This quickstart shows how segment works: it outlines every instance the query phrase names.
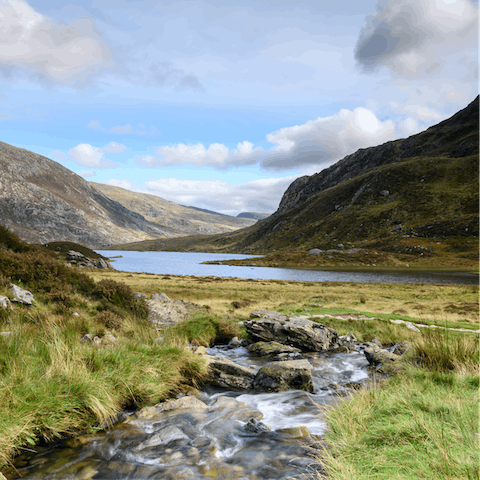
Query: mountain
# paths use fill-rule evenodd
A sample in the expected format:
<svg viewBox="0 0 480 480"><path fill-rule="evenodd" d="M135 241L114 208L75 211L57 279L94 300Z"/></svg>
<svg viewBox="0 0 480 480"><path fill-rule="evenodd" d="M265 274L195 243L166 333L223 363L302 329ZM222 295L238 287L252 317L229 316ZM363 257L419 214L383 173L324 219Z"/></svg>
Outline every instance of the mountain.
<svg viewBox="0 0 480 480"><path fill-rule="evenodd" d="M375 242L391 249L401 242L421 237L437 241L460 239L457 245L478 237L479 102L478 96L470 105L450 118L416 135L358 151L315 175L302 177L294 181L284 194L277 211L249 228L215 236L189 237L161 242L149 241L134 245L131 249L155 249L157 245L166 250L186 250L249 253L266 253L278 250L307 250L313 248L336 248L337 244L353 245L359 242Z"/></svg>
<svg viewBox="0 0 480 480"><path fill-rule="evenodd" d="M212 234L232 231L252 225L256 222L251 219L238 218L199 208L180 205L153 195L135 192L112 186L91 182L89 183L108 197L118 202L128 209L141 215L150 222L161 228L169 229L168 237L201 234Z"/></svg>
<svg viewBox="0 0 480 480"><path fill-rule="evenodd" d="M238 213L237 218L249 218L257 220L260 220L265 218L271 215L272 214L267 213L247 212L243 212L239 214Z"/></svg>
<svg viewBox="0 0 480 480"><path fill-rule="evenodd" d="M127 208L60 164L38 154L0 142L0 222L14 232L24 241L31 243L46 243L57 240L70 241L93 248L104 247L114 242L131 242L156 238L165 238L188 233L228 231L253 223L252 221L233 218L224 221L224 216L210 215L210 218L221 219L220 226L209 228L208 220L204 218L206 214L190 209L193 227L188 231L189 219L182 214L178 220L163 225L159 220L161 214L152 210L148 218L137 212ZM170 209L175 210L176 204L169 202Z"/></svg>

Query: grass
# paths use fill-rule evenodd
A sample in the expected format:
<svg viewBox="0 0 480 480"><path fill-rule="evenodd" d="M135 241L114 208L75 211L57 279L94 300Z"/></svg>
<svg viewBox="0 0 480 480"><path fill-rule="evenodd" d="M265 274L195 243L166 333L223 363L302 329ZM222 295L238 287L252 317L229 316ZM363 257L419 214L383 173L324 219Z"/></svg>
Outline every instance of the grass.
<svg viewBox="0 0 480 480"><path fill-rule="evenodd" d="M409 354L403 370L395 377L384 383L378 388L361 391L352 398L327 411L328 430L325 438L331 449L324 452L324 460L329 477L334 480L361 479L443 479L447 480L477 479L479 475L478 436L478 383L478 336L449 336L445 333L428 332L417 341Z"/></svg>

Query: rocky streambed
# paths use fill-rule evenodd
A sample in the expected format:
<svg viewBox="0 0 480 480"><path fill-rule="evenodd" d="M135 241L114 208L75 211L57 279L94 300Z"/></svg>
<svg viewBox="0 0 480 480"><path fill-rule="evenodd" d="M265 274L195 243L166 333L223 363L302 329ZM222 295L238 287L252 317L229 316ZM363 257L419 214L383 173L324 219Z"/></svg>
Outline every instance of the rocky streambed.
<svg viewBox="0 0 480 480"><path fill-rule="evenodd" d="M198 347L195 352L206 356L210 364L211 378L201 391L134 412L125 412L116 425L94 435L84 435L52 445L38 446L16 458L14 468L6 472L7 478L70 479L223 479L266 480L314 478L322 472L321 455L324 447L322 436L326 428L322 413L325 406L337 402L342 397L370 383L384 371L394 371L400 357L409 346L402 344L384 350L377 341L361 344L351 335L339 337L334 330L304 317L287 317L274 312L256 311L245 325L250 338L248 342L233 339L230 344L207 349Z"/></svg>

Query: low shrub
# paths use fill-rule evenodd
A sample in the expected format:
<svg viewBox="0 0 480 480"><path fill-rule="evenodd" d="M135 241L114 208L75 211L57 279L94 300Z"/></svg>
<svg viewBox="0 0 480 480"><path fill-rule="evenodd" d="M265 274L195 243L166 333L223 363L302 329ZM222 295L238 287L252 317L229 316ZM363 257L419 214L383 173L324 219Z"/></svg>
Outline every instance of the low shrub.
<svg viewBox="0 0 480 480"><path fill-rule="evenodd" d="M97 315L96 320L103 325L108 329L112 329L119 330L121 329L123 324L123 320L120 316L113 312L109 310L104 310L106 311L101 312Z"/></svg>

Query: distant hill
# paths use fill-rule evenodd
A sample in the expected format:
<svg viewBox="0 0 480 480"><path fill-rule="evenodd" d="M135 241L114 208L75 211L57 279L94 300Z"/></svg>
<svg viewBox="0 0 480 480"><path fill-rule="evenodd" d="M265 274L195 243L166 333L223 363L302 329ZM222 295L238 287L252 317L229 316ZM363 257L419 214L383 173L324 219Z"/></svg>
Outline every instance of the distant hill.
<svg viewBox="0 0 480 480"><path fill-rule="evenodd" d="M114 198L121 190L119 197L127 198L127 191L90 183L56 162L38 154L0 142L0 223L14 232L25 242L43 244L54 241L74 242L92 248L104 247L113 243L141 241L146 239L163 238L200 233L219 233L245 227L254 224L253 220L204 213L188 207L182 207L172 202L141 194L132 199L132 208L128 208ZM162 204L162 208L155 207Z"/></svg>
<svg viewBox="0 0 480 480"><path fill-rule="evenodd" d="M267 217L271 215L272 214L267 213L247 212L243 212L237 215L238 218L249 218L257 220L260 220Z"/></svg>
<svg viewBox="0 0 480 480"><path fill-rule="evenodd" d="M98 247L118 241L129 242L142 239L166 237L170 231L150 222L140 215L127 209L122 205L106 196L83 179L58 163L35 153L0 142L0 222L12 230L24 241L31 243L45 243L55 240L65 240L92 247Z"/></svg>
<svg viewBox="0 0 480 480"><path fill-rule="evenodd" d="M363 241L376 241L388 248L395 248L395 239L421 237L439 241L451 238L463 238L460 244L473 237L478 237L479 181L479 98L477 97L470 105L450 118L416 135L358 151L317 174L300 178L294 181L284 194L277 211L272 215L243 230L214 236L197 236L159 242L151 241L137 243L132 249L142 249L144 245L153 251L160 242L163 249L249 253L266 253L278 250L307 250L311 248L335 248L337 244L356 245Z"/></svg>
<svg viewBox="0 0 480 480"><path fill-rule="evenodd" d="M251 219L238 218L194 207L180 205L154 195L136 192L108 185L91 182L89 183L109 198L118 202L131 211L135 212L160 228L168 230L167 237L182 236L200 234L213 234L232 231L250 226L256 222Z"/></svg>

